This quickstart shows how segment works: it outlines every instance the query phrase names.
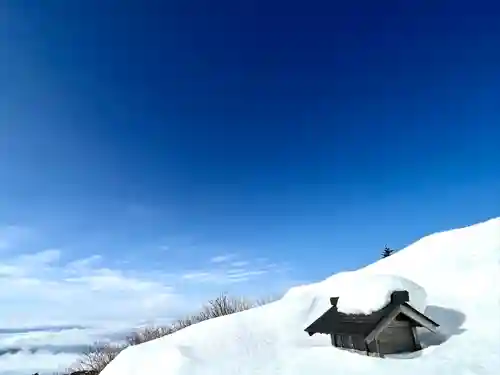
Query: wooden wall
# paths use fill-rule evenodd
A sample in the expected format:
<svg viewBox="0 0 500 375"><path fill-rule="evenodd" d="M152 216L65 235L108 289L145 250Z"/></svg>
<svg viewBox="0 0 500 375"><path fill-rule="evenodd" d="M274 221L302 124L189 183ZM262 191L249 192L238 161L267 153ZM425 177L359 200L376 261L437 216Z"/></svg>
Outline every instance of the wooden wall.
<svg viewBox="0 0 500 375"><path fill-rule="evenodd" d="M352 350L366 354L373 354L377 355L392 354L408 352L413 352L419 349L418 342L414 334L414 330L409 321L399 321L395 320L385 329L380 333L376 340L372 342L367 346L362 335L349 335L331 334L331 341L333 346L345 349Z"/></svg>
<svg viewBox="0 0 500 375"><path fill-rule="evenodd" d="M400 322L394 321L392 324L381 332L377 339L379 346L379 350L381 354L393 354L398 353L413 352L417 349L415 344L415 340L413 334L413 330L409 322Z"/></svg>
<svg viewBox="0 0 500 375"><path fill-rule="evenodd" d="M350 349L354 349L364 351L368 350L364 341L364 337L361 335L345 335L331 334L332 345L341 348Z"/></svg>

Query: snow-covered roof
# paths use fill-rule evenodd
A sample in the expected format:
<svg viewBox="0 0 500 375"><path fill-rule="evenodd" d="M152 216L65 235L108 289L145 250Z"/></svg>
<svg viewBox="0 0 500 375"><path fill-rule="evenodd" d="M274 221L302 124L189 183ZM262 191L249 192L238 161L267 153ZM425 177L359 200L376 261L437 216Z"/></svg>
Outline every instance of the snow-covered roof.
<svg viewBox="0 0 500 375"><path fill-rule="evenodd" d="M332 307L319 317L304 330L311 336L317 333L333 335L338 334L362 337L369 342L373 340L378 334L380 328L380 324L388 324L401 314L406 316L407 319L413 321L414 326L423 327L435 333L438 326L440 325L408 304L409 300L409 293L405 290L395 290L391 292L390 297L387 303L381 304L381 308L375 308L371 311L364 311L361 313L358 311L339 312L337 308L339 297L334 297L330 299Z"/></svg>
<svg viewBox="0 0 500 375"><path fill-rule="evenodd" d="M367 315L384 307L390 302L391 294L395 291L408 291L410 299L409 304L422 313L425 309L427 296L425 290L418 284L404 277L393 275L362 273L354 272L343 280L337 304L337 311L349 314L363 314Z"/></svg>

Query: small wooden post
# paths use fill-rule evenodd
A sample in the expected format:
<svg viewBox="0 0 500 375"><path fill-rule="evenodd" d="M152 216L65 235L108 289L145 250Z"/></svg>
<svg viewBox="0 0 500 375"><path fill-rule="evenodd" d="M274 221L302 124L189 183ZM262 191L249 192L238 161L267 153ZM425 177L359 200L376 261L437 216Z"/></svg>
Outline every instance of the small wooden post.
<svg viewBox="0 0 500 375"><path fill-rule="evenodd" d="M378 339L376 339L374 340L376 349L376 355L381 358L383 357L383 356L380 350L380 344Z"/></svg>
<svg viewBox="0 0 500 375"><path fill-rule="evenodd" d="M414 326L411 327L413 341L414 345L415 352L416 351L421 350L422 348L419 341L416 327Z"/></svg>

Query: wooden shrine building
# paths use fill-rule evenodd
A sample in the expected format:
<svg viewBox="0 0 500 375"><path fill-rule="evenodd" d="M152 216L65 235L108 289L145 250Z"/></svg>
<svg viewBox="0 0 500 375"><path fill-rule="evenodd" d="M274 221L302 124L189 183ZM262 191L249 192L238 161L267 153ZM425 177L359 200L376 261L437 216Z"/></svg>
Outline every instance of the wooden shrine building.
<svg viewBox="0 0 500 375"><path fill-rule="evenodd" d="M384 307L368 315L341 313L337 309L338 296L330 299L332 307L304 330L311 336L318 333L331 335L332 344L337 347L365 353L365 354L383 357L383 355L413 352L421 349L417 334L416 327L423 327L434 333L439 325L428 317L418 311L409 304L409 293L405 291L396 291L391 294L390 302Z"/></svg>

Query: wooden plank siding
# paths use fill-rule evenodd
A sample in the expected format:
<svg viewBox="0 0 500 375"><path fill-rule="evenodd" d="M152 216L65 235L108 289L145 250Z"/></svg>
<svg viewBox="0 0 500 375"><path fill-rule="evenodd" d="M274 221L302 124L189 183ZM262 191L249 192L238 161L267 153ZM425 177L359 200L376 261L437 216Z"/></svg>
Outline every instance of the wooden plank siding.
<svg viewBox="0 0 500 375"><path fill-rule="evenodd" d="M377 357L381 356L377 352L377 345L375 341L368 345L365 341L363 336L359 335L349 335L331 334L331 339L332 345L340 349L345 350L359 354Z"/></svg>
<svg viewBox="0 0 500 375"><path fill-rule="evenodd" d="M389 326L381 332L377 339L379 346L379 352L383 355L388 354L392 354L408 352L414 352L416 349L415 345L415 341L413 335L412 327L408 324L409 325Z"/></svg>

